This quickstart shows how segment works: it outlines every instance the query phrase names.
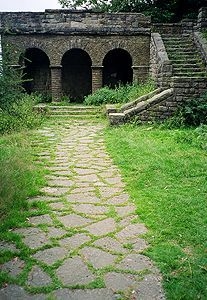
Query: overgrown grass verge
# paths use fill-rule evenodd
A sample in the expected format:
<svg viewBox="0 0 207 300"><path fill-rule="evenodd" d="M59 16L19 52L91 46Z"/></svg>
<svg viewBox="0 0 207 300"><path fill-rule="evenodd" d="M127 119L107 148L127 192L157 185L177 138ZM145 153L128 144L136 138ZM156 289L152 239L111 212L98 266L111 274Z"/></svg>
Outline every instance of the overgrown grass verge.
<svg viewBox="0 0 207 300"><path fill-rule="evenodd" d="M27 197L38 194L39 187L43 185L44 181L43 170L32 165L31 150L29 139L31 132L22 132L3 136L0 137L0 219L1 223L0 228L2 232L13 226L17 226L19 221L24 219L25 215L24 214L28 207Z"/></svg>
<svg viewBox="0 0 207 300"><path fill-rule="evenodd" d="M38 103L40 101L40 97L39 97L35 95L30 96L28 95L22 95L22 98L17 103L13 103L6 109L0 110L0 134L10 133L16 131L20 131L26 128L31 129L36 127L40 125L43 121L45 116L35 111L34 110L34 105Z"/></svg>
<svg viewBox="0 0 207 300"><path fill-rule="evenodd" d="M135 84L129 85L131 84L120 86L114 89L112 89L108 87L103 87L93 94L86 97L85 98L84 103L87 105L100 105L109 103L113 104L120 103L124 103L135 100L141 96L146 94L154 90L155 89L155 85L153 81L149 80L145 83Z"/></svg>
<svg viewBox="0 0 207 300"><path fill-rule="evenodd" d="M163 275L166 294L168 299L207 299L207 253L206 249L207 233L207 207L206 203L207 187L206 181L207 177L207 160L205 148L199 141L199 134L193 129L169 129L141 126L125 125L117 128L108 128L105 133L105 137L108 149L115 162L120 168L129 193L137 206L137 213L149 229L147 236L150 246L147 253L158 265Z"/></svg>

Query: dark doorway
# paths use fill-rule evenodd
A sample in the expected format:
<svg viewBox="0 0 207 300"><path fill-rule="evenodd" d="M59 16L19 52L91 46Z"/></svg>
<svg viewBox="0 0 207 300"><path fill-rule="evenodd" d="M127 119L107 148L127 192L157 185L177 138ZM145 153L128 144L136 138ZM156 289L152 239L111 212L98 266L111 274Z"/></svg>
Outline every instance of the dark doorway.
<svg viewBox="0 0 207 300"><path fill-rule="evenodd" d="M75 102L82 102L85 96L90 95L92 88L92 75L91 68L92 62L90 57L87 52L81 49L71 49L65 53L62 59L62 86L64 95L68 96L69 100Z"/></svg>
<svg viewBox="0 0 207 300"><path fill-rule="evenodd" d="M25 67L24 72L24 77L22 78L26 81L22 84L27 93L31 94L33 92L37 92L42 94L47 95L50 89L51 84L50 71L49 67L50 63L48 56L41 50L37 48L31 48L27 49L23 57L23 63Z"/></svg>
<svg viewBox="0 0 207 300"><path fill-rule="evenodd" d="M104 70L103 71L103 83L104 87L106 85L113 88L121 84L123 84L132 83L133 79L132 63L132 59L129 53L126 51L122 49L115 49L110 51L106 54L106 55L103 61Z"/></svg>

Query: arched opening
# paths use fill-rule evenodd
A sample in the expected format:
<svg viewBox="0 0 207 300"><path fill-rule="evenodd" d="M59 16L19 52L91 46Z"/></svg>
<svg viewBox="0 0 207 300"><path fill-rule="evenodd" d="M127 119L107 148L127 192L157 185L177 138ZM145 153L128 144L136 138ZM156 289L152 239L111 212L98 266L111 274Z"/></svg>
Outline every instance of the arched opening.
<svg viewBox="0 0 207 300"><path fill-rule="evenodd" d="M23 57L23 65L25 66L23 79L26 81L23 84L24 89L25 87L26 92L30 94L33 92L38 92L42 94L47 95L50 89L51 84L50 71L49 67L50 63L49 59L45 52L37 48L30 48L25 51L25 53ZM22 56L20 59L22 60Z"/></svg>
<svg viewBox="0 0 207 300"><path fill-rule="evenodd" d="M63 56L62 61L62 84L63 94L71 100L69 101L82 102L84 97L90 94L92 89L92 73L91 68L92 62L90 57L87 52L81 49L71 49L66 52Z"/></svg>
<svg viewBox="0 0 207 300"><path fill-rule="evenodd" d="M132 83L133 79L132 63L132 59L130 55L126 50L120 49L113 49L107 53L103 61L103 67L104 65L103 74L103 83L104 87L106 85L112 88L113 88L121 84L123 84Z"/></svg>

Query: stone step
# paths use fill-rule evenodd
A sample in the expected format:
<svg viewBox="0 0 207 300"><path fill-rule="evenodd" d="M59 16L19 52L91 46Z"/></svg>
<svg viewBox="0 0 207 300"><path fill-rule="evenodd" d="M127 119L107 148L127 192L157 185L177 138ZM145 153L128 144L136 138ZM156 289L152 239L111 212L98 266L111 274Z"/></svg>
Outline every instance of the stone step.
<svg viewBox="0 0 207 300"><path fill-rule="evenodd" d="M194 72L198 72L203 71L203 69L199 67L185 67L179 66L181 67L175 67L173 64L173 71L177 72L181 71L182 72L192 72L190 71Z"/></svg>
<svg viewBox="0 0 207 300"><path fill-rule="evenodd" d="M191 41L183 41L185 40L179 41L170 41L166 40L165 42L164 40L165 45L169 47L170 46L174 46L181 47L185 46L187 47L191 47L195 44Z"/></svg>
<svg viewBox="0 0 207 300"><path fill-rule="evenodd" d="M193 53L178 53L180 54L176 53L168 53L168 56L170 60L183 60L185 63L186 61L191 62L193 60L199 60L200 58L201 57L197 54Z"/></svg>
<svg viewBox="0 0 207 300"><path fill-rule="evenodd" d="M172 49L174 48L168 48L166 49L169 54L171 53L175 54L174 53L177 55L181 55L179 54L184 55L195 55L197 54L198 56L198 52L192 49L188 49L176 48Z"/></svg>
<svg viewBox="0 0 207 300"><path fill-rule="evenodd" d="M177 63L176 60L173 64L173 67L176 68L184 67L185 68L199 68L197 67L203 68L203 67L202 63L184 63L182 60L182 63Z"/></svg>
<svg viewBox="0 0 207 300"><path fill-rule="evenodd" d="M49 107L49 109L54 110L59 110L57 109L66 110L86 110L88 111L93 110L98 108L95 106L80 106L76 105L78 106L73 105L75 106L70 105L72 106L67 105L69 106L55 105L51 105L47 107Z"/></svg>
<svg viewBox="0 0 207 300"><path fill-rule="evenodd" d="M98 111L96 110L91 111L83 110L79 110L81 111L77 110L73 109L74 110L61 110L55 109L57 110L50 110L50 113L53 114L69 114L67 115L74 114L80 115L82 114L86 114L93 115L98 113Z"/></svg>
<svg viewBox="0 0 207 300"><path fill-rule="evenodd" d="M207 77L207 73L203 72L173 72L173 76L180 77L197 77L195 78L205 77L205 78Z"/></svg>
<svg viewBox="0 0 207 300"><path fill-rule="evenodd" d="M172 64L175 65L185 65L186 61L187 60L181 59L171 59ZM202 60L198 58L194 59L191 59L190 62L192 64L197 64L203 66Z"/></svg>
<svg viewBox="0 0 207 300"><path fill-rule="evenodd" d="M50 117L55 118L68 119L72 118L73 119L87 119L94 118L94 119L102 117L100 113L100 115L96 114L97 115L85 114L78 115L76 114L51 114Z"/></svg>

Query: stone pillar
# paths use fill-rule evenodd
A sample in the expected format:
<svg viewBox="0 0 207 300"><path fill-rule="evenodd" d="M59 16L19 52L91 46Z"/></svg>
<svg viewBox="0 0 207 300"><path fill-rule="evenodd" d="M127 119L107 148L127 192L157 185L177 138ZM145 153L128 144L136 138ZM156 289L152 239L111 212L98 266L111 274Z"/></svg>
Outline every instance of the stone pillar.
<svg viewBox="0 0 207 300"><path fill-rule="evenodd" d="M52 100L53 102L57 102L61 101L62 91L62 66L60 65L50 65L51 75L51 86Z"/></svg>
<svg viewBox="0 0 207 300"><path fill-rule="evenodd" d="M133 72L133 82L142 82L146 80L149 76L149 66L144 65L142 66L132 66Z"/></svg>
<svg viewBox="0 0 207 300"><path fill-rule="evenodd" d="M97 90L101 88L103 84L103 66L91 66L92 70L92 93L93 93Z"/></svg>

